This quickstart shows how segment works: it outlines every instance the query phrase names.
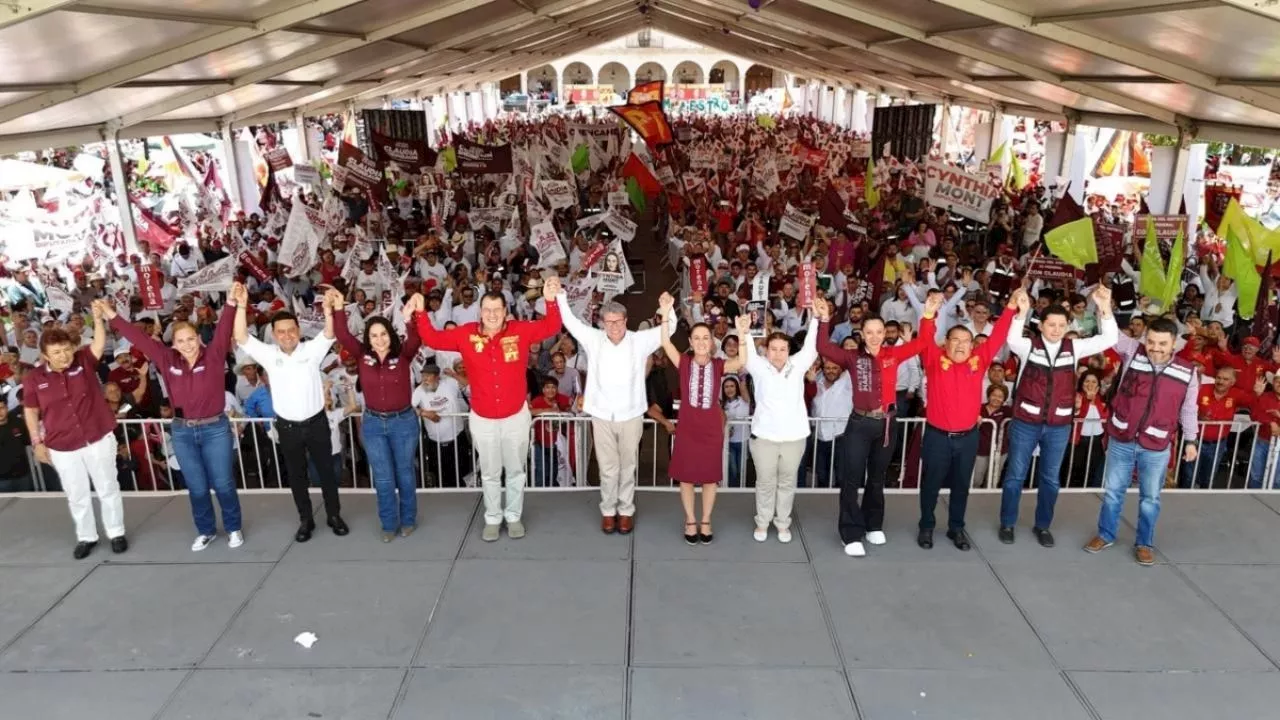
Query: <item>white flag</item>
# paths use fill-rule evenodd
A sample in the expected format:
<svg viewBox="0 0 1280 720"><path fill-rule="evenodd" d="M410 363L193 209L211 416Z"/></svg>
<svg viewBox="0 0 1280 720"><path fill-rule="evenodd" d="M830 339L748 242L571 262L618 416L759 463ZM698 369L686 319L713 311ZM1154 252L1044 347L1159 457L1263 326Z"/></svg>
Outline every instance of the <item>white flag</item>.
<svg viewBox="0 0 1280 720"><path fill-rule="evenodd" d="M178 281L178 294L185 294L193 292L223 292L229 290L234 280L236 267L238 260L235 256L229 256L204 267Z"/></svg>

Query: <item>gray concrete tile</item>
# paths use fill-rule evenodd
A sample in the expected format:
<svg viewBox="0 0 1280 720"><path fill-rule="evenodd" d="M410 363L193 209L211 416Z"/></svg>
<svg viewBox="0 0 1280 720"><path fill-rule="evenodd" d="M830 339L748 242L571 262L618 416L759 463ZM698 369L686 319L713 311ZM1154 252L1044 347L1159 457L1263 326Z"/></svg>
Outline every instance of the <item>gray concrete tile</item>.
<svg viewBox="0 0 1280 720"><path fill-rule="evenodd" d="M1280 492L1257 492L1252 495L1258 500L1277 512L1280 513Z"/></svg>
<svg viewBox="0 0 1280 720"><path fill-rule="evenodd" d="M715 539L711 545L688 546L683 539L684 514L678 493L640 493L637 499L638 522L635 534L635 551L637 560L684 560L807 562L803 540L797 526L793 524L793 541L788 544L778 543L776 530L771 527L768 541L761 543L753 541L755 505L755 493L719 493L716 498L712 519ZM701 518L701 497L695 506L697 517Z"/></svg>
<svg viewBox="0 0 1280 720"><path fill-rule="evenodd" d="M480 538L484 523L483 508L477 513L468 533L461 557L467 559L584 560L624 560L629 558L631 543L630 537L617 535L607 536L600 532L599 493L594 491L566 492L526 492L522 521L528 533L524 539L510 540L504 527L500 540L488 544ZM637 518L638 527L647 522L647 518Z"/></svg>
<svg viewBox="0 0 1280 720"><path fill-rule="evenodd" d="M867 554L860 562L882 562L896 564L907 562L935 562L965 564L972 567L981 563L981 557L972 552L959 552L944 537L945 529L935 531L935 547L931 550L922 550L916 543L919 514L918 496L914 494L888 494L886 498L885 531L888 543L881 546L866 545ZM808 494L797 497L795 507L806 548L812 560L829 559L848 560L837 531L838 509L838 496L834 494ZM939 503L939 517L945 517L945 503Z"/></svg>
<svg viewBox="0 0 1280 720"><path fill-rule="evenodd" d="M848 668L1050 670L1053 662L988 568L963 564L910 563L895 565L865 563L855 559L814 561Z"/></svg>
<svg viewBox="0 0 1280 720"><path fill-rule="evenodd" d="M246 543L238 549L229 548L218 510L218 538L203 551L193 553L190 548L196 534L188 496L178 496L148 519L130 539L130 552L121 558L130 562L198 563L221 562L277 562L293 541L298 524L297 512L291 496L286 494L241 493L242 527Z"/></svg>
<svg viewBox="0 0 1280 720"><path fill-rule="evenodd" d="M822 615L809 568L801 564L668 561L636 562L633 618L634 634L632 656L635 664L674 665L743 665L830 666L838 663L827 627Z"/></svg>
<svg viewBox="0 0 1280 720"><path fill-rule="evenodd" d="M1280 595L1280 566L1232 565L1183 565L1178 568L1258 645L1273 658L1280 659L1280 610L1275 601Z"/></svg>
<svg viewBox="0 0 1280 720"><path fill-rule="evenodd" d="M1280 563L1280 515L1247 494L1224 494L1170 493L1161 496L1161 513L1157 523L1155 542L1160 553L1172 561L1182 563L1234 562L1245 563ZM1138 496L1127 497L1124 513L1125 519L1136 527ZM1119 544L1131 545L1133 536L1121 531Z"/></svg>
<svg viewBox="0 0 1280 720"><path fill-rule="evenodd" d="M64 495L58 494L47 497L17 499L5 510L4 519L0 524L0 564L28 564L63 563L92 564L112 558L101 523L100 507L95 499L94 504L100 535L99 545L87 560L78 561L72 560L72 551L76 543L74 528ZM129 497L125 499L125 516L126 534L132 542L140 526L154 513L174 499L166 495Z"/></svg>
<svg viewBox="0 0 1280 720"><path fill-rule="evenodd" d="M1088 720L1090 715L1058 671L1019 672L980 670L858 670L849 673L863 720L954 720L958 718L1035 718L1039 720Z"/></svg>
<svg viewBox="0 0 1280 720"><path fill-rule="evenodd" d="M506 666L499 668L446 668L434 667L414 669L404 699L393 716L393 720L454 720L458 718L517 720L618 720L623 717L624 691L624 668Z"/></svg>
<svg viewBox="0 0 1280 720"><path fill-rule="evenodd" d="M1060 665L1067 669L1127 670L1266 669L1272 666L1216 609L1197 594L1170 566L1141 567L1134 564L1119 566L1100 563L1062 564L995 564L994 568ZM1105 552L1126 552L1126 548L1114 548Z"/></svg>
<svg viewBox="0 0 1280 720"><path fill-rule="evenodd" d="M1132 555L1125 553L1107 553L1097 556L1082 552L1081 548L1096 534L1100 497L1092 493L1060 493L1051 529L1055 539L1055 548L1042 548L1031 531L1034 521L1036 498L1034 491L1023 492L1014 545L1006 545L1000 542L998 536L1001 494L974 495L969 498L967 531L982 556L991 563L1032 563L1101 562L1132 565ZM1121 533L1132 532L1131 528L1123 527Z"/></svg>
<svg viewBox="0 0 1280 720"><path fill-rule="evenodd" d="M457 562L431 623L418 663L427 665L512 664L620 665L625 661L629 568L626 562L581 561L464 560Z"/></svg>
<svg viewBox="0 0 1280 720"><path fill-rule="evenodd" d="M1164 720L1201 720L1205 718L1274 718L1280 703L1280 676L1275 673L1219 672L1185 673L1137 673L1071 672L1071 679L1084 695L1102 720L1130 720L1134 718L1160 718Z"/></svg>
<svg viewBox="0 0 1280 720"><path fill-rule="evenodd" d="M93 565L71 565L67 566L27 567L0 567L0 622L0 649L7 644L53 606L60 598L93 569Z"/></svg>
<svg viewBox="0 0 1280 720"><path fill-rule="evenodd" d="M249 564L178 565L127 565L102 564L55 608L0 656L0 668L11 670L60 669L119 669L174 668L194 665L214 643L243 602L271 568L265 565Z"/></svg>
<svg viewBox="0 0 1280 720"><path fill-rule="evenodd" d="M448 564L370 561L359 563L299 563L278 565L204 662L205 667L387 667L407 664L417 646L448 573ZM293 641L302 632L312 632L320 639L309 651Z"/></svg>
<svg viewBox="0 0 1280 720"><path fill-rule="evenodd" d="M345 720L384 720L389 713L404 675L401 669L219 670L202 669L194 672L162 716L161 720L277 720L288 718L341 718Z"/></svg>
<svg viewBox="0 0 1280 720"><path fill-rule="evenodd" d="M9 673L0 673L0 697L4 698L0 716L17 719L38 718L42 720L83 720L87 718L151 718L157 713L185 675L187 671L150 671L143 672Z"/></svg>
<svg viewBox="0 0 1280 720"><path fill-rule="evenodd" d="M10 497L0 497L0 512L3 512L6 507L14 502L17 499Z"/></svg>
<svg viewBox="0 0 1280 720"><path fill-rule="evenodd" d="M837 669L698 668L637 668L632 671L631 717L635 720L705 720L709 718L822 718L826 720L858 720L845 680Z"/></svg>
<svg viewBox="0 0 1280 720"><path fill-rule="evenodd" d="M438 494L418 493L418 529L408 538L397 538L385 545L381 540L381 527L377 517L376 496L372 494L348 494L342 498L342 516L352 531L345 537L336 537L321 523L311 541L304 543L292 543L284 557L284 563L349 560L380 560L451 561L456 557L479 499L478 494Z"/></svg>

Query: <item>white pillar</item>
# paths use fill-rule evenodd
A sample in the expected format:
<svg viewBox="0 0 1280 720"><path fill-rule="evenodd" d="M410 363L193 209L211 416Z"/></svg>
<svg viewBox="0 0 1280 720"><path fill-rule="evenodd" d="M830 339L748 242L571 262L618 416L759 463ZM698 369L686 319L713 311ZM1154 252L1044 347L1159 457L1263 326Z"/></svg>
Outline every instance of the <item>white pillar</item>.
<svg viewBox="0 0 1280 720"><path fill-rule="evenodd" d="M1154 214L1171 214L1177 212L1186 183L1190 156L1189 147L1192 137L1183 129L1179 129L1178 144L1173 147L1153 147L1151 181L1147 204Z"/></svg>
<svg viewBox="0 0 1280 720"><path fill-rule="evenodd" d="M1052 183L1056 177L1070 177L1071 163L1075 154L1075 146L1077 142L1077 125L1075 121L1069 119L1065 133L1051 133L1046 136L1044 167L1043 177L1047 185Z"/></svg>
<svg viewBox="0 0 1280 720"><path fill-rule="evenodd" d="M519 88L521 94L527 94L527 71L522 71L518 73L520 85Z"/></svg>
<svg viewBox="0 0 1280 720"><path fill-rule="evenodd" d="M871 124L870 111L868 104L868 94L864 91L858 88L853 94L851 101L851 129L859 133L864 133L868 132Z"/></svg>
<svg viewBox="0 0 1280 720"><path fill-rule="evenodd" d="M951 133L951 110L952 106L949 98L944 98L944 101L940 108L939 129L939 133L940 154L942 158L946 159Z"/></svg>
<svg viewBox="0 0 1280 720"><path fill-rule="evenodd" d="M293 122L298 137L297 142L299 151L297 160L304 164L308 164L311 158L308 143L308 130L305 118L300 108L294 111Z"/></svg>
<svg viewBox="0 0 1280 720"><path fill-rule="evenodd" d="M993 111L990 125L987 145L988 150L980 159L986 160L1000 145L1006 136L1004 133L1005 116L1000 108Z"/></svg>
<svg viewBox="0 0 1280 720"><path fill-rule="evenodd" d="M220 131L222 140L223 160L223 168L226 174L223 185L236 208L244 209L239 181L240 171L235 152L235 137L232 128L229 124L222 124Z"/></svg>
<svg viewBox="0 0 1280 720"><path fill-rule="evenodd" d="M422 93L418 93L417 98L418 98L419 106L425 117L426 133L428 144L434 147L437 141L437 136L432 102L430 98Z"/></svg>
<svg viewBox="0 0 1280 720"><path fill-rule="evenodd" d="M134 223L133 208L128 196L128 183L118 143L118 128L113 125L102 132L104 142L107 146L113 186L113 190L120 218L120 225L125 241L125 250L128 255L138 254L138 247Z"/></svg>
<svg viewBox="0 0 1280 720"><path fill-rule="evenodd" d="M1200 209L1204 192L1204 175L1208 144L1202 143L1196 143L1189 146L1189 156L1187 176L1183 192L1188 214L1188 236L1193 237L1194 229L1198 228L1200 220Z"/></svg>

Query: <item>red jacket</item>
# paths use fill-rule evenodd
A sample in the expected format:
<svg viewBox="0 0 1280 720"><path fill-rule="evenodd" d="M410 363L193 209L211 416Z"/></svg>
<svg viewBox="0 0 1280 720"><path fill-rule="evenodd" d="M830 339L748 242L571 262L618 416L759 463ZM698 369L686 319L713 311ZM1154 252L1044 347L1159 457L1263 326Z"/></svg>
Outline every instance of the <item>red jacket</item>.
<svg viewBox="0 0 1280 720"><path fill-rule="evenodd" d="M1105 421L1109 418L1110 410L1103 398L1101 393L1097 394L1092 401L1086 401L1083 393L1075 393L1076 403L1071 440L1071 444L1078 444L1082 436L1083 422L1087 417L1090 406L1096 407L1104 427ZM1102 436L1105 438L1105 431Z"/></svg>

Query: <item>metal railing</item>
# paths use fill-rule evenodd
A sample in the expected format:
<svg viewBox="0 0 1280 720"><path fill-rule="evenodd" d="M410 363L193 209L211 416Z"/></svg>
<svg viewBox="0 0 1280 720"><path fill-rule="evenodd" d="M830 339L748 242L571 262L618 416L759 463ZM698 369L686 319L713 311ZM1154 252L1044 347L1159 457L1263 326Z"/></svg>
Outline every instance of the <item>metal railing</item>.
<svg viewBox="0 0 1280 720"><path fill-rule="evenodd" d="M1197 459L1183 463L1181 433L1173 446L1165 487L1171 490L1249 491L1280 490L1280 440L1261 440L1260 423L1241 419L1200 423ZM594 456L589 415L553 413L534 417L530 430L527 483L531 489L590 489L599 485L599 469ZM437 422L421 418L415 464L420 490L453 490L479 487L479 464L464 414L441 414ZM181 491L186 488L172 445L168 420L120 420L115 432L120 445L117 468L122 490L145 492ZM272 490L289 488L271 419L233 418L233 463L238 487L244 490ZM810 418L810 433L796 477L799 491L837 491L846 481L843 434L847 420L842 418ZM1058 480L1062 491L1099 491L1108 466L1101 420L1076 420L1062 462ZM637 486L644 488L674 488L677 484L667 471L678 433L678 419L669 421L677 430L674 436L656 421L645 416L637 457ZM921 447L926 420L917 418L898 418L885 483L891 491L915 491L922 473ZM1009 445L1010 419L999 425L987 418L978 424L982 433L970 487L976 492L999 492ZM720 485L729 490L754 488L755 474L749 444L749 418L729 420L720 452L724 476ZM372 489L372 479L360 432L361 414L346 416L336 428L340 449L334 457L342 487ZM35 492L61 490L51 467L37 463L28 448ZM1023 487L1038 488L1039 452L1034 453ZM315 467L309 468L309 483L317 483Z"/></svg>

